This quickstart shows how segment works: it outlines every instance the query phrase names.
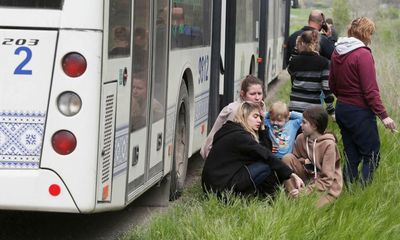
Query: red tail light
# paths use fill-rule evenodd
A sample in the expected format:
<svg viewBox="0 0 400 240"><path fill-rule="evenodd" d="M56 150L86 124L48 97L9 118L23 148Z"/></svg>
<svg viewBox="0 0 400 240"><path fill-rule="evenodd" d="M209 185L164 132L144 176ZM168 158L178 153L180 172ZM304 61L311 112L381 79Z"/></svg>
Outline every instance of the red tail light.
<svg viewBox="0 0 400 240"><path fill-rule="evenodd" d="M57 196L61 193L61 189L59 185L57 184L53 184L49 186L49 193L53 196Z"/></svg>
<svg viewBox="0 0 400 240"><path fill-rule="evenodd" d="M75 52L72 52L65 55L62 60L62 67L65 74L71 77L78 77L80 76L86 71L87 65L86 59L80 54Z"/></svg>
<svg viewBox="0 0 400 240"><path fill-rule="evenodd" d="M53 148L58 154L63 155L67 155L74 151L75 148L77 143L75 136L70 132L66 130L61 130L57 132L52 136L52 144Z"/></svg>

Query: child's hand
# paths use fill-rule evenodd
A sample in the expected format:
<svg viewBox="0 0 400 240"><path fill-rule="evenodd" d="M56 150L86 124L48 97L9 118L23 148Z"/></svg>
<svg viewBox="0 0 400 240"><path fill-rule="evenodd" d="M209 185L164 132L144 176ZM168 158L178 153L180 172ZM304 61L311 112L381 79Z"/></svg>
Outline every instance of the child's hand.
<svg viewBox="0 0 400 240"><path fill-rule="evenodd" d="M305 187L305 185L303 181L297 174L293 173L292 173L290 177L294 180L296 189L300 189L304 187Z"/></svg>
<svg viewBox="0 0 400 240"><path fill-rule="evenodd" d="M274 145L272 147L272 153L274 153L274 154L278 152L278 146Z"/></svg>
<svg viewBox="0 0 400 240"><path fill-rule="evenodd" d="M292 198L297 198L300 192L298 189L294 189L290 191L289 194Z"/></svg>

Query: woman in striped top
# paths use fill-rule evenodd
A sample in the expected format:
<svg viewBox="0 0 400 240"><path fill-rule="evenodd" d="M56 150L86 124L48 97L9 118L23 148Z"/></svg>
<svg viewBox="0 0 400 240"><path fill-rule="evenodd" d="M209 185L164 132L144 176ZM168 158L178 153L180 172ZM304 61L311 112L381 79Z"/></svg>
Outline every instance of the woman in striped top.
<svg viewBox="0 0 400 240"><path fill-rule="evenodd" d="M311 31L305 31L297 38L296 47L299 55L293 56L288 67L288 71L291 76L292 85L290 97L289 110L292 111L303 112L308 107L322 105L325 101L327 113L334 117L334 112L335 110L333 105L334 97L329 88L328 80L329 78L329 60L319 55L319 39L320 37L318 32L314 30ZM321 91L325 97L321 99Z"/></svg>

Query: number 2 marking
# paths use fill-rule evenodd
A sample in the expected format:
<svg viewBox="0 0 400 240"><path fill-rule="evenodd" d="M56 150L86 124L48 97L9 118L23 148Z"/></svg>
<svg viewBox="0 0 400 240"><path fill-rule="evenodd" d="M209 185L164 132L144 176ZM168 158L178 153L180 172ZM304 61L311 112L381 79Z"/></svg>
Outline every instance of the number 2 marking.
<svg viewBox="0 0 400 240"><path fill-rule="evenodd" d="M32 70L29 70L23 69L26 65L27 64L28 64L32 57L32 52L30 48L26 47L20 47L15 50L15 55L20 55L21 52L25 52L26 53L26 57L25 58L16 68L14 72L14 74L23 75L32 75Z"/></svg>

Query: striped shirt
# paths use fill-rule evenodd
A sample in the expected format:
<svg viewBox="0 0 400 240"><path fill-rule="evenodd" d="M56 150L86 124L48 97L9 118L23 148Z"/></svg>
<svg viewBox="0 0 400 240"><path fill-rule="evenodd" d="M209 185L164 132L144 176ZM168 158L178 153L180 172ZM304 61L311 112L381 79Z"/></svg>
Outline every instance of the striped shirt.
<svg viewBox="0 0 400 240"><path fill-rule="evenodd" d="M329 60L315 53L304 53L304 52L299 55L293 57L290 62L288 67L288 71L291 76L292 85L290 97L289 110L292 111L303 112L308 107L316 105L322 105L325 101L327 113L332 114L335 110L333 105L334 97L329 88ZM321 93L323 93L323 100L322 102Z"/></svg>

